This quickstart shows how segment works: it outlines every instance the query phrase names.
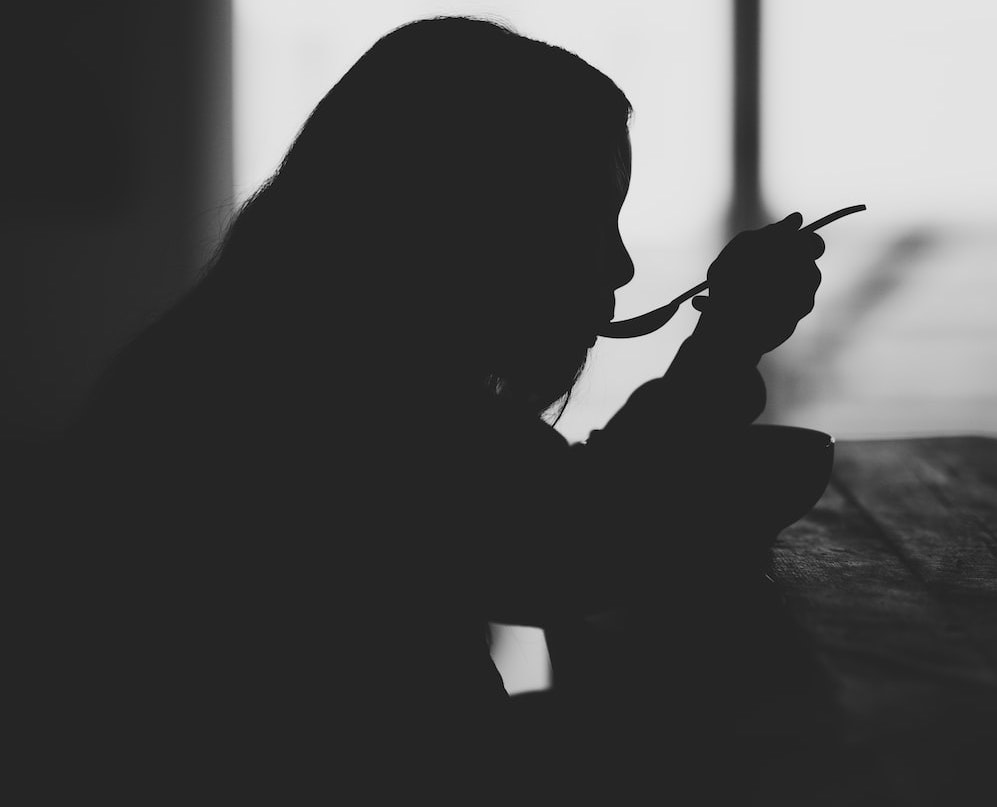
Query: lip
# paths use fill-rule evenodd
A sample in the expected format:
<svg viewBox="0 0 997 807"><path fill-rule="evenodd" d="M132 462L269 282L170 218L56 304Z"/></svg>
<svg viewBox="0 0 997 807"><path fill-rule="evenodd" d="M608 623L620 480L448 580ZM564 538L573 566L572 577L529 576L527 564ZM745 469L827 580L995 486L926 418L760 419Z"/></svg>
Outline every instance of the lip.
<svg viewBox="0 0 997 807"><path fill-rule="evenodd" d="M589 348L594 346L600 334L613 319L615 315L615 307L610 308L607 314L596 319L592 328L593 333L588 344Z"/></svg>
<svg viewBox="0 0 997 807"><path fill-rule="evenodd" d="M594 346L600 334L613 319L615 315L615 296L607 300L604 298L603 305L592 305L583 311L578 311L582 316L577 320L578 336L587 341L578 343L585 344L590 348Z"/></svg>

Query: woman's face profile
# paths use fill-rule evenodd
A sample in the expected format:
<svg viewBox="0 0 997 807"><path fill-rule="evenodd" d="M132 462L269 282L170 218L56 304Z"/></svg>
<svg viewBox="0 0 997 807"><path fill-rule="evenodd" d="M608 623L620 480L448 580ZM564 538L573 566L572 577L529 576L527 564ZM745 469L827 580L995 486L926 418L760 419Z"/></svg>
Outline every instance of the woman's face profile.
<svg viewBox="0 0 997 807"><path fill-rule="evenodd" d="M579 259L566 283L573 290L566 295L565 305L573 310L564 311L563 322L570 323L573 338L587 349L593 346L598 332L614 317L615 303L615 291L629 282L634 274L634 266L619 229L619 217L629 189L631 170L631 154L628 134L618 144L614 151L605 182L595 191L591 206L595 213L594 226L579 234Z"/></svg>
<svg viewBox="0 0 997 807"><path fill-rule="evenodd" d="M625 137L616 146L610 160L605 153L599 161L603 167L586 198L571 200L578 215L559 219L555 234L550 234L557 266L548 266L548 278L527 292L534 302L517 313L524 318L510 323L525 339L514 340L522 352L514 363L518 370L516 374L542 396L555 400L572 384L602 328L613 319L615 311L615 290L627 284L634 276L634 265L621 236L618 219L629 189L631 166L629 137Z"/></svg>
<svg viewBox="0 0 997 807"><path fill-rule="evenodd" d="M632 166L632 160L629 133L621 141L619 147L614 156L611 190L612 205L605 254L606 282L611 289L610 294L615 303L615 290L629 283L634 275L634 266L619 229L619 216L629 190Z"/></svg>

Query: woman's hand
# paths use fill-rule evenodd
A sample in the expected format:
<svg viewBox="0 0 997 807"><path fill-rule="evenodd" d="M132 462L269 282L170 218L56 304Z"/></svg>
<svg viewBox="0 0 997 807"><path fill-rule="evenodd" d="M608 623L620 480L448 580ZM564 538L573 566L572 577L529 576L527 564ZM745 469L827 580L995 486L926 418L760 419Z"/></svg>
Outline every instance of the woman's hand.
<svg viewBox="0 0 997 807"><path fill-rule="evenodd" d="M710 267L707 276L710 286L710 297L696 297L692 305L702 313L695 335L709 338L735 351L747 353L758 357L781 344L792 335L798 322L813 309L815 293L822 277L815 261L824 253L824 242L818 234L800 230L802 215L794 213L779 222L760 229L740 233L731 240Z"/></svg>

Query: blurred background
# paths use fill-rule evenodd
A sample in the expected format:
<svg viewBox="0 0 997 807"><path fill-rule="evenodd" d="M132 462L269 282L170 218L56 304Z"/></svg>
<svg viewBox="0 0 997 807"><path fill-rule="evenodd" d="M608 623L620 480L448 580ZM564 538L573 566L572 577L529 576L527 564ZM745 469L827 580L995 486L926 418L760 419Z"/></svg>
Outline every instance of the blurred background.
<svg viewBox="0 0 997 807"><path fill-rule="evenodd" d="M644 313L698 282L732 232L800 211L808 222L844 205L866 203L870 210L827 227L817 308L788 343L762 361L771 399L764 420L823 429L840 439L962 433L997 434L997 105L997 5L987 0L837 0L494 0L487 2L404 0L179 0L159 4L108 0L97 4L39 3L5 13L3 170L0 243L0 438L9 446L48 440L73 416L114 351L189 286L237 206L273 171L315 103L378 37L407 20L439 14L472 14L504 21L522 33L572 50L614 79L632 101L633 181L620 226L637 268L636 280L618 293L618 318ZM610 417L636 385L663 372L697 316L688 306L662 332L637 340L599 340L582 382L557 428L571 440L581 440ZM494 654L511 692L545 687L548 673L542 631L496 629Z"/></svg>

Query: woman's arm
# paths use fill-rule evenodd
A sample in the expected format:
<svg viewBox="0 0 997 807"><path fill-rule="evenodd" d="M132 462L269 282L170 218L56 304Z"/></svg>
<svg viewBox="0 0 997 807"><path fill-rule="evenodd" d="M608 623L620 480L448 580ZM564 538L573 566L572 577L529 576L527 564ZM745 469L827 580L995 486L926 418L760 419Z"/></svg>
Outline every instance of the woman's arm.
<svg viewBox="0 0 997 807"><path fill-rule="evenodd" d="M478 592L492 621L542 625L564 618L602 611L664 587L676 588L676 576L688 575L688 567L718 550L716 528L717 500L725 486L733 442L764 408L765 390L754 358L723 349L704 325L685 342L665 376L642 385L604 429L594 432L587 443L570 446L552 429L536 419L530 424L505 411L492 448L490 482L496 496L489 523L483 525L491 561Z"/></svg>
<svg viewBox="0 0 997 807"><path fill-rule="evenodd" d="M654 589L681 587L700 563L737 565L739 531L733 528L740 465L739 438L765 407L765 387L756 366L761 356L785 341L812 307L820 276L814 261L824 250L819 236L799 230L802 218L795 214L776 224L736 236L709 268L710 298L696 305L702 314L693 334L684 342L665 376L642 385L602 430L594 433L584 447L557 446L554 432L533 445L519 444L514 434L507 434L496 454L508 468L510 511L531 514L496 537L495 577L489 576L489 611L498 622L507 611L519 622L542 624L549 619L600 610Z"/></svg>

